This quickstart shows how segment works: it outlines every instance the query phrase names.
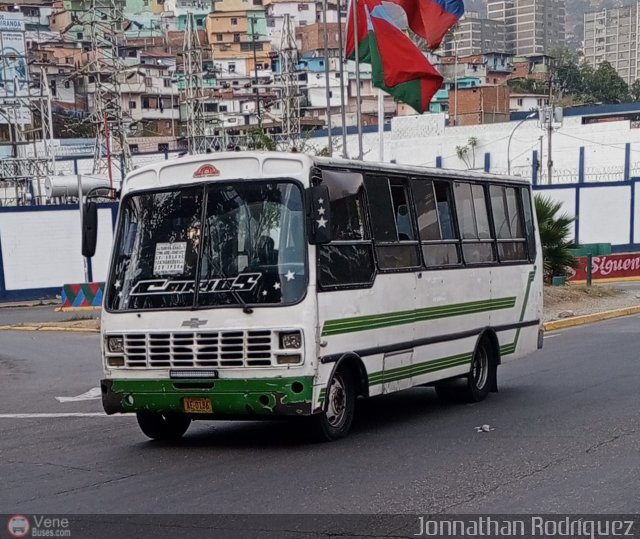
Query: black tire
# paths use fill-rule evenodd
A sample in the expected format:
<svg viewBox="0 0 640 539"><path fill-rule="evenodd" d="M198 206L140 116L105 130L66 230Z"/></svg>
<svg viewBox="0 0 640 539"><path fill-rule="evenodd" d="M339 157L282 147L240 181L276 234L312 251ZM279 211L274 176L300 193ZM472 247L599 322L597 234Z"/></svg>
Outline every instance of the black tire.
<svg viewBox="0 0 640 539"><path fill-rule="evenodd" d="M467 376L465 391L465 397L468 402L479 402L485 399L491 390L496 385L497 367L495 355L492 346L486 339L482 339L479 343L474 354L471 365L469 374Z"/></svg>
<svg viewBox="0 0 640 539"><path fill-rule="evenodd" d="M349 371L345 369L338 369L334 374L328 386L326 401L322 412L312 417L313 437L321 441L332 441L346 437L350 430L353 421L356 397L354 380Z"/></svg>
<svg viewBox="0 0 640 539"><path fill-rule="evenodd" d="M178 413L136 413L138 423L143 433L148 437L154 440L165 441L174 441L180 439L186 432L192 420L186 415Z"/></svg>

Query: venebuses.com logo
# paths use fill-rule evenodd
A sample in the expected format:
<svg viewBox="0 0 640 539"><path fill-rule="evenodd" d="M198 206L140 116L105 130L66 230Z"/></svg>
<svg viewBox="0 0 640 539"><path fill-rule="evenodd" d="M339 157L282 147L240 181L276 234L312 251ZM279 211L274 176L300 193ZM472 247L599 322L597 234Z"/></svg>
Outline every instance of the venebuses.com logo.
<svg viewBox="0 0 640 539"><path fill-rule="evenodd" d="M14 515L8 519L7 526L7 530L10 536L16 538L23 538L28 536L31 526L29 520L26 516L22 515Z"/></svg>
<svg viewBox="0 0 640 539"><path fill-rule="evenodd" d="M37 537L71 537L70 524L68 518L55 518L39 515L33 515L29 517L22 515L12 515L7 522L7 529L9 536L14 538Z"/></svg>

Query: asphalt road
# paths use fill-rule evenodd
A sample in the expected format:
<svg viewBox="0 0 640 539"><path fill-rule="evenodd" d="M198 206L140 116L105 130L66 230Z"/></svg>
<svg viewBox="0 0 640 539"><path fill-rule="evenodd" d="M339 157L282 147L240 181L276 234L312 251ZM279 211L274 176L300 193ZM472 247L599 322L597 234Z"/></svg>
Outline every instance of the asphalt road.
<svg viewBox="0 0 640 539"><path fill-rule="evenodd" d="M310 444L300 434L300 425L281 422L195 423L180 444L147 442L132 417L11 417L7 415L102 411L99 399L61 404L54 397L78 395L96 386L100 377L98 336L82 334L0 332L0 513L524 513L528 512L631 513L640 512L640 347L639 316L548 334L543 351L499 368L500 392L475 405L446 405L439 402L431 388L421 388L360 403L351 437L331 444ZM489 424L495 430L477 434L475 426Z"/></svg>

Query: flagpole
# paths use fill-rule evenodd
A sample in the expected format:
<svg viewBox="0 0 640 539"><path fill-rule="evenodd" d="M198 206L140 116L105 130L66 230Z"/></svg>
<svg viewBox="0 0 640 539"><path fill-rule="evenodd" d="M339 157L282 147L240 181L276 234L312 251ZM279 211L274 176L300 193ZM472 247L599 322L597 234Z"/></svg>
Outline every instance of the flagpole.
<svg viewBox="0 0 640 539"><path fill-rule="evenodd" d="M336 0L338 15L338 25L339 57L340 92L341 106L342 139L342 158L348 158L347 149L346 116L345 94L344 79L344 71L345 45L343 41L343 37L341 11L341 0Z"/></svg>
<svg viewBox="0 0 640 539"><path fill-rule="evenodd" d="M378 123L379 145L379 161L384 163L384 99L384 95L382 90L378 88Z"/></svg>
<svg viewBox="0 0 640 539"><path fill-rule="evenodd" d="M326 102L327 104L326 109L328 136L328 156L332 157L333 152L332 147L333 146L332 139L331 106L330 99L331 95L330 86L329 63L328 46L328 36L327 13L328 6L327 5L327 0L323 0L323 10L324 50L325 77L326 91Z"/></svg>
<svg viewBox="0 0 640 539"><path fill-rule="evenodd" d="M359 56L359 37L358 14L358 0L352 0L353 4L354 28L354 41L355 63L356 87L356 96L357 100L356 105L356 115L358 139L358 154L357 159L362 161L363 157L361 109L360 73L359 70L360 65Z"/></svg>

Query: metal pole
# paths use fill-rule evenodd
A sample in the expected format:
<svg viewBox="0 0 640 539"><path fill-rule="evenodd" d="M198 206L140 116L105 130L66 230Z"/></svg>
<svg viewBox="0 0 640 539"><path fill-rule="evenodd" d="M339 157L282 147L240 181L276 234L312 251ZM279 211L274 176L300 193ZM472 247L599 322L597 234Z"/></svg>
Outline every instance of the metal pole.
<svg viewBox="0 0 640 539"><path fill-rule="evenodd" d="M333 153L331 112L331 104L330 100L331 96L330 85L329 64L328 43L327 8L328 10L327 0L323 0L323 24L324 36L323 40L324 52L325 74L326 96L326 110L328 135L328 156L331 157Z"/></svg>
<svg viewBox="0 0 640 539"><path fill-rule="evenodd" d="M83 221L84 217L83 196L81 174L77 174L78 196L78 203L80 215L80 230L82 236L83 230ZM89 282L88 262L87 258L83 256L84 282Z"/></svg>
<svg viewBox="0 0 640 539"><path fill-rule="evenodd" d="M553 169L552 148L553 122L553 109L550 107L548 111L548 166L548 185L552 184Z"/></svg>
<svg viewBox="0 0 640 539"><path fill-rule="evenodd" d="M339 52L339 63L340 85L341 113L342 135L342 158L348 158L347 149L346 117L345 89L344 86L344 49L341 10L341 0L336 0L337 11L338 15L338 30Z"/></svg>
<svg viewBox="0 0 640 539"><path fill-rule="evenodd" d="M384 163L384 95L382 90L378 88L378 123L379 145L379 161Z"/></svg>
<svg viewBox="0 0 640 539"><path fill-rule="evenodd" d="M254 30L255 16L250 16L251 25L252 47L253 51L254 67L254 74L255 78L254 87L254 91L256 98L256 110L259 129L262 127L261 113L259 95L258 80L257 59L257 55L255 39L256 36Z"/></svg>
<svg viewBox="0 0 640 539"><path fill-rule="evenodd" d="M457 126L458 114L458 48L457 41L454 41L454 53L455 57L454 72L454 92L455 90L454 99L454 126Z"/></svg>
<svg viewBox="0 0 640 539"><path fill-rule="evenodd" d="M358 152L357 159L362 161L363 157L362 127L361 110L361 102L360 79L359 67L360 63L359 58L359 37L358 14L358 0L353 0L354 34L355 69L356 81L356 96L357 100L356 107L357 129L358 137Z"/></svg>

